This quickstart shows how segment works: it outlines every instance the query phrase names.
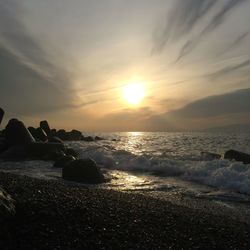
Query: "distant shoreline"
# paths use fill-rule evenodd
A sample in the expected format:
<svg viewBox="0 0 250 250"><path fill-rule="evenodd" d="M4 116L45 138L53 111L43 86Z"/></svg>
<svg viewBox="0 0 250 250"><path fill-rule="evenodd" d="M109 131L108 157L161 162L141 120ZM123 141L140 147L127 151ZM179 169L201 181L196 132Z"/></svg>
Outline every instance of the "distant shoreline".
<svg viewBox="0 0 250 250"><path fill-rule="evenodd" d="M200 210L189 208L179 205L175 205L169 202L137 194L127 193L110 190L92 189L75 186L71 186L55 181L42 180L0 172L0 183L4 188L16 201L16 215L5 222L1 225L0 248L5 249L82 249L86 247L93 247L97 249L166 249L170 248L175 249L192 249L196 247L202 249L247 249L250 245L250 225L233 219L227 215L214 215L207 213L206 209Z"/></svg>

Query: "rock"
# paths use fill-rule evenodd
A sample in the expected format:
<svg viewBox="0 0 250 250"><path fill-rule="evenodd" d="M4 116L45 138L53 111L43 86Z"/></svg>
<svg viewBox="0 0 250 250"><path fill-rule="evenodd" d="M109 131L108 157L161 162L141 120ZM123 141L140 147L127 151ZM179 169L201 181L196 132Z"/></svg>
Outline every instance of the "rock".
<svg viewBox="0 0 250 250"><path fill-rule="evenodd" d="M29 158L29 154L28 153L25 145L18 145L16 146L12 146L6 150L1 153L0 156L1 159L12 161L17 161L24 160Z"/></svg>
<svg viewBox="0 0 250 250"><path fill-rule="evenodd" d="M82 135L82 140L85 141L91 142L94 141L94 138L90 136L85 137L83 136Z"/></svg>
<svg viewBox="0 0 250 250"><path fill-rule="evenodd" d="M87 159L81 159L70 162L64 166L64 167L62 171L62 177L66 180L80 182L96 184L104 181L104 177L100 170L99 166L97 165L95 161L90 158L85 158Z"/></svg>
<svg viewBox="0 0 250 250"><path fill-rule="evenodd" d="M15 213L15 202L7 192L1 187L0 188L0 221L2 221L7 218L14 215Z"/></svg>
<svg viewBox="0 0 250 250"><path fill-rule="evenodd" d="M40 124L40 128L43 129L48 136L51 134L51 130L49 125L47 121L45 120L43 121L41 121Z"/></svg>
<svg viewBox="0 0 250 250"><path fill-rule="evenodd" d="M82 136L82 133L80 131L76 130L71 130L73 131L69 132L68 136L68 140L76 141L81 140Z"/></svg>
<svg viewBox="0 0 250 250"><path fill-rule="evenodd" d="M206 160L208 160L221 159L221 155L219 154L208 152L201 152L201 156Z"/></svg>
<svg viewBox="0 0 250 250"><path fill-rule="evenodd" d="M95 140L104 140L104 138L97 136L95 136Z"/></svg>
<svg viewBox="0 0 250 250"><path fill-rule="evenodd" d="M77 159L74 156L70 155L66 155L62 157L55 161L53 165L56 168L63 168L68 164L73 161Z"/></svg>
<svg viewBox="0 0 250 250"><path fill-rule="evenodd" d="M68 140L68 135L66 131L62 129L61 129L57 131L56 136L60 138L60 139L64 141L67 140Z"/></svg>
<svg viewBox="0 0 250 250"><path fill-rule="evenodd" d="M34 138L29 131L22 122L16 119L11 119L8 123L5 130L5 137L8 145L10 146L21 145L26 145L35 142L35 140Z"/></svg>
<svg viewBox="0 0 250 250"><path fill-rule="evenodd" d="M7 142L5 138L0 137L0 155L3 151L7 150L8 147Z"/></svg>
<svg viewBox="0 0 250 250"><path fill-rule="evenodd" d="M0 124L1 124L4 114L5 113L3 109L1 107L0 110Z"/></svg>
<svg viewBox="0 0 250 250"><path fill-rule="evenodd" d="M245 164L250 164L250 154L248 154L234 150L228 150L230 151L226 151L224 155L224 159L234 160L242 162Z"/></svg>
<svg viewBox="0 0 250 250"><path fill-rule="evenodd" d="M31 134L35 139L36 135L35 137L36 133L36 128L30 126L29 128L28 126L28 129Z"/></svg>
<svg viewBox="0 0 250 250"><path fill-rule="evenodd" d="M57 130L55 129L51 129L50 133L50 137L55 137L57 132Z"/></svg>
<svg viewBox="0 0 250 250"><path fill-rule="evenodd" d="M59 138L55 136L51 137L49 137L48 140L48 142L55 143L62 143L63 145L63 141Z"/></svg>
<svg viewBox="0 0 250 250"><path fill-rule="evenodd" d="M50 143L36 142L26 146L27 153L30 158L40 159L49 160L54 160L59 158L65 155L65 147L63 144L59 143Z"/></svg>
<svg viewBox="0 0 250 250"><path fill-rule="evenodd" d="M48 141L48 137L45 131L40 127L36 129L36 138L41 141L44 142Z"/></svg>
<svg viewBox="0 0 250 250"><path fill-rule="evenodd" d="M68 148L70 147L66 148L65 153L65 154L70 155L74 157L77 157L78 155L78 153L72 148Z"/></svg>

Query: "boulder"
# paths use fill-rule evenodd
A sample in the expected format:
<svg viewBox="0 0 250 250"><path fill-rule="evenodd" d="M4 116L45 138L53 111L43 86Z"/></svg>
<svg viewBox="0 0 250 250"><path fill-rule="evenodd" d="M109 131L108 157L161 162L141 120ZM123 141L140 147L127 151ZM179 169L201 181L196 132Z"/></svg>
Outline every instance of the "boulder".
<svg viewBox="0 0 250 250"><path fill-rule="evenodd" d="M73 131L72 129L72 131L68 133L68 140L75 141L81 140L82 136L82 133L79 131L74 129Z"/></svg>
<svg viewBox="0 0 250 250"><path fill-rule="evenodd" d="M62 143L63 145L63 141L59 138L55 136L51 137L49 137L48 140L48 142L55 143Z"/></svg>
<svg viewBox="0 0 250 250"><path fill-rule="evenodd" d="M226 151L224 155L224 159L234 160L242 162L245 164L250 164L250 154L247 154L239 151L233 150L230 150Z"/></svg>
<svg viewBox="0 0 250 250"><path fill-rule="evenodd" d="M66 155L56 160L53 165L56 168L63 168L68 164L73 161L77 159L73 156L69 155Z"/></svg>
<svg viewBox="0 0 250 250"><path fill-rule="evenodd" d="M39 141L46 142L48 139L46 132L40 127L38 127L35 132L35 136L34 134L35 139Z"/></svg>
<svg viewBox="0 0 250 250"><path fill-rule="evenodd" d="M29 128L28 126L28 129L31 134L35 139L36 135L35 137L36 133L36 128L30 126Z"/></svg>
<svg viewBox="0 0 250 250"><path fill-rule="evenodd" d="M2 137L0 137L0 154L4 151L8 149L6 148L8 148L6 139Z"/></svg>
<svg viewBox="0 0 250 250"><path fill-rule="evenodd" d="M99 166L97 165L95 161L90 158L85 158L87 159L81 159L69 162L66 166L63 167L62 173L62 177L66 180L79 182L96 184L104 181L104 177L100 170Z"/></svg>
<svg viewBox="0 0 250 250"><path fill-rule="evenodd" d="M29 158L29 154L28 153L25 145L15 145L17 146L12 146L7 149L8 150L3 151L0 155L0 159L2 159L10 161L16 161L25 160Z"/></svg>
<svg viewBox="0 0 250 250"><path fill-rule="evenodd" d="M47 121L45 120L43 121L41 121L40 124L40 128L43 129L48 136L51 134L51 130L49 125Z"/></svg>
<svg viewBox="0 0 250 250"><path fill-rule="evenodd" d="M82 140L85 141L91 142L94 141L94 138L90 136L85 137L83 136L82 135Z"/></svg>
<svg viewBox="0 0 250 250"><path fill-rule="evenodd" d="M68 147L67 149L66 147L65 153L66 155L70 155L74 157L77 157L78 155L78 153L72 148Z"/></svg>
<svg viewBox="0 0 250 250"><path fill-rule="evenodd" d="M61 129L56 132L56 136L60 138L60 139L64 141L67 140L68 140L68 136L67 132L63 129Z"/></svg>
<svg viewBox="0 0 250 250"><path fill-rule="evenodd" d="M1 107L0 110L0 124L1 124L4 114L5 113L3 109Z"/></svg>
<svg viewBox="0 0 250 250"><path fill-rule="evenodd" d="M14 215L15 213L15 202L7 192L1 187L0 188L0 221L2 221L7 218Z"/></svg>
<svg viewBox="0 0 250 250"><path fill-rule="evenodd" d="M51 129L50 133L50 137L55 137L57 132L57 130L55 129Z"/></svg>
<svg viewBox="0 0 250 250"><path fill-rule="evenodd" d="M104 138L97 136L95 136L95 140L104 140Z"/></svg>
<svg viewBox="0 0 250 250"><path fill-rule="evenodd" d="M8 145L11 146L22 145L26 145L35 142L35 140L34 138L29 131L22 122L16 119L11 119L8 123L5 130L5 137Z"/></svg>
<svg viewBox="0 0 250 250"><path fill-rule="evenodd" d="M54 160L59 158L65 155L65 147L63 144L59 143L50 143L36 142L26 146L26 150L29 157L31 158L49 160Z"/></svg>

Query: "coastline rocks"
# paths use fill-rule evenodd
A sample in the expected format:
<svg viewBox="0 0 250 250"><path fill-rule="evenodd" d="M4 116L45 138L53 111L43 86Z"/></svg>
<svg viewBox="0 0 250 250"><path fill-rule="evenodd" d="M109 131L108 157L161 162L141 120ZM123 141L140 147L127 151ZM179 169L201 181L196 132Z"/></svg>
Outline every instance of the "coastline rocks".
<svg viewBox="0 0 250 250"><path fill-rule="evenodd" d="M45 130L45 133L49 136L51 134L51 130L49 125L47 121L45 119L44 121L40 121L40 127L44 132Z"/></svg>
<svg viewBox="0 0 250 250"><path fill-rule="evenodd" d="M242 162L245 164L250 164L250 154L247 154L239 151L233 150L230 150L226 151L224 155L224 159L234 160Z"/></svg>
<svg viewBox="0 0 250 250"><path fill-rule="evenodd" d="M0 124L1 124L4 114L5 113L3 109L1 107L0 110Z"/></svg>
<svg viewBox="0 0 250 250"><path fill-rule="evenodd" d="M16 145L18 146L13 146L4 151L0 154L0 159L2 159L10 161L15 161L24 160L28 157L28 153L25 146Z"/></svg>
<svg viewBox="0 0 250 250"><path fill-rule="evenodd" d="M90 136L84 137L83 135L82 137L82 141L93 142L94 140L94 138Z"/></svg>
<svg viewBox="0 0 250 250"><path fill-rule="evenodd" d="M48 142L55 143L59 143L63 144L63 141L59 138L55 136L51 137L49 137L48 140Z"/></svg>
<svg viewBox="0 0 250 250"><path fill-rule="evenodd" d="M0 137L0 155L3 151L7 150L8 146L7 147L7 143L5 139L5 138Z"/></svg>
<svg viewBox="0 0 250 250"><path fill-rule="evenodd" d="M50 143L36 142L26 146L27 154L29 157L37 159L51 160L55 160L65 155L65 147L63 144L59 143Z"/></svg>
<svg viewBox="0 0 250 250"><path fill-rule="evenodd" d="M70 155L66 155L64 156L63 156L54 162L53 167L58 168L62 168L66 167L66 165L75 160L77 159L74 156Z"/></svg>
<svg viewBox="0 0 250 250"><path fill-rule="evenodd" d="M79 182L95 184L104 182L104 177L100 170L99 166L97 165L95 161L90 158L85 158L87 159L81 159L70 162L64 166L63 170L62 171L62 178L66 180Z"/></svg>
<svg viewBox="0 0 250 250"><path fill-rule="evenodd" d="M9 217L15 214L15 206L14 202L15 202L11 197L4 189L0 187L0 221L4 220L4 219Z"/></svg>
<svg viewBox="0 0 250 250"><path fill-rule="evenodd" d="M46 132L41 128L39 127L35 130L35 134L33 135L37 141L47 142L46 141L48 140Z"/></svg>
<svg viewBox="0 0 250 250"><path fill-rule="evenodd" d="M36 142L34 138L29 131L22 122L16 119L11 119L8 123L5 130L5 136L7 143L10 146L21 145L25 145Z"/></svg>

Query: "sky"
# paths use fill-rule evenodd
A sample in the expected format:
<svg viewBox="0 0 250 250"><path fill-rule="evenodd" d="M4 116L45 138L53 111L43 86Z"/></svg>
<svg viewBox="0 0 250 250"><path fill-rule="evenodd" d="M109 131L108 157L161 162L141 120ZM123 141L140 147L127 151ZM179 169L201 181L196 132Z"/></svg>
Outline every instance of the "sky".
<svg viewBox="0 0 250 250"><path fill-rule="evenodd" d="M229 125L250 123L250 0L70 0L0 0L0 105L6 112L4 123L13 117L21 119L28 125L37 126L40 120L48 119L51 127L92 131L191 131ZM144 88L143 99L135 105L131 105L124 97L126 86L137 83Z"/></svg>

